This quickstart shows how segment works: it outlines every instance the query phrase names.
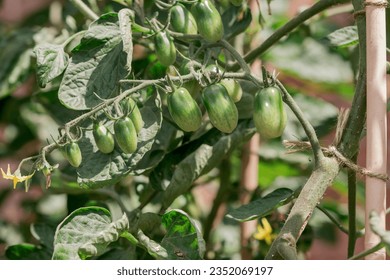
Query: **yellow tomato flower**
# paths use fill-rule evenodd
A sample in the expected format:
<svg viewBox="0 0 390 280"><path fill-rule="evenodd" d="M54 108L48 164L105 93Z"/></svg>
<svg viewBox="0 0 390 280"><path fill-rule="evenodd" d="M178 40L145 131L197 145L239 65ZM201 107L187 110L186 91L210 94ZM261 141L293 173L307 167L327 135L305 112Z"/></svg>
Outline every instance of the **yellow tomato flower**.
<svg viewBox="0 0 390 280"><path fill-rule="evenodd" d="M33 176L35 172L31 174L26 176L22 176L20 173L19 169L14 172L14 174L11 174L10 169L10 165L8 164L7 172L6 174L2 168L0 168L1 172L4 179L12 180L13 182L13 187L15 190L17 183L22 182L28 180Z"/></svg>
<svg viewBox="0 0 390 280"><path fill-rule="evenodd" d="M276 237L276 235L272 233L272 228L267 219L266 218L262 218L261 221L261 225L260 223L257 227L257 231L253 236L255 239L260 240L264 240L268 246L269 246Z"/></svg>

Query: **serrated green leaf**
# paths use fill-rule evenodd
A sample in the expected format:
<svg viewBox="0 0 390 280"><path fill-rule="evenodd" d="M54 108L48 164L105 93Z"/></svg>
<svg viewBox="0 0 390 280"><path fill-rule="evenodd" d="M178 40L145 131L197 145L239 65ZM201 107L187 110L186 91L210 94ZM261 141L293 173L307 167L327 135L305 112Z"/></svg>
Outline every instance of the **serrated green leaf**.
<svg viewBox="0 0 390 280"><path fill-rule="evenodd" d="M68 216L58 225L54 239L54 250L52 259L70 259L74 260L85 259L89 257L101 255L109 244L115 241L119 238L120 234L128 229L129 225L127 217L125 214L118 221L112 222L110 213L107 209L99 207L84 207L76 210Z"/></svg>
<svg viewBox="0 0 390 280"><path fill-rule="evenodd" d="M191 186L194 180L200 176L208 172L218 164L225 155L229 153L254 134L255 130L252 120L242 120L232 134L225 135L220 134L216 135L210 135L210 139L202 139L202 144L184 158L184 154L178 154L173 156L182 159L173 169L171 164L163 161L159 164L165 165L166 163L169 169L174 170L171 178L164 178L169 180L170 182L164 193L163 202L163 207L167 207L180 195L186 193ZM158 169L156 175L163 179L160 173L164 172Z"/></svg>
<svg viewBox="0 0 390 280"><path fill-rule="evenodd" d="M294 196L294 191L286 188L280 188L270 193L264 197L253 201L249 203L231 211L226 216L240 222L243 222L263 217L267 215L275 209L289 202Z"/></svg>
<svg viewBox="0 0 390 280"><path fill-rule="evenodd" d="M348 26L339 29L331 33L326 37L329 41L331 46L340 47L344 48L356 45L359 43L358 33L357 30L357 26Z"/></svg>
<svg viewBox="0 0 390 280"><path fill-rule="evenodd" d="M202 259L206 249L205 244L199 225L182 210L175 209L167 212L162 216L162 223L168 231L160 244L167 250L169 259L184 259L191 260Z"/></svg>
<svg viewBox="0 0 390 280"><path fill-rule="evenodd" d="M161 99L157 93L148 99L144 105L140 110L144 125L138 135L137 150L132 154L124 154L119 147L116 146L113 152L109 154L104 154L99 151L95 143L93 136L92 131L86 131L84 137L78 142L81 150L83 159L82 163L78 169L78 182L82 187L89 188L94 188L108 185L116 182L130 173L135 174L142 174L147 168L146 164L139 165L140 161L151 149L161 125L162 118L161 111ZM107 127L112 131L112 121Z"/></svg>
<svg viewBox="0 0 390 280"><path fill-rule="evenodd" d="M79 45L73 51L73 55L67 68L60 86L59 93L59 98L63 104L69 108L76 110L84 110L89 109L101 103L101 99L105 99L117 95L119 89L118 85L118 81L126 77L130 73L126 70L127 54L124 50L121 34L118 23L118 15L115 13L110 13L102 16L91 24L88 30L84 35Z"/></svg>
<svg viewBox="0 0 390 280"><path fill-rule="evenodd" d="M37 70L38 82L40 87L45 87L47 83L51 82L55 78L62 74L66 68L68 64L69 59L69 55L65 52L63 46L59 45L50 44L46 43L35 47L34 52L36 56L37 64Z"/></svg>

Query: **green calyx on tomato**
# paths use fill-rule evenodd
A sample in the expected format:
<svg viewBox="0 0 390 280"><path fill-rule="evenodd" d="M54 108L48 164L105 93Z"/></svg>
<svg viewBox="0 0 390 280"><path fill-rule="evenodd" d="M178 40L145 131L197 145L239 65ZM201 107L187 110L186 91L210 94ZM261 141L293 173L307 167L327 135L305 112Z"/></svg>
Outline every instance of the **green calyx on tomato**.
<svg viewBox="0 0 390 280"><path fill-rule="evenodd" d="M226 88L220 84L214 84L210 85L203 89L202 96L203 103L209 116L210 120L214 127L221 131L226 133L230 133L237 127L238 119L238 112L236 107L233 101L227 92Z"/></svg>
<svg viewBox="0 0 390 280"><path fill-rule="evenodd" d="M200 0L192 5L191 9L191 13L192 13L196 21L198 27L198 31L201 36L207 41L213 43L218 41L222 39L224 34L224 29L221 16L211 1L207 0Z"/></svg>
<svg viewBox="0 0 390 280"><path fill-rule="evenodd" d="M99 151L105 154L109 154L110 153L114 150L115 144L114 136L113 135L104 125L99 123L95 123L93 126L93 136L97 147L98 147Z"/></svg>
<svg viewBox="0 0 390 280"><path fill-rule="evenodd" d="M274 86L271 86L260 90L256 93L254 101L254 110L253 117L256 128L262 138L269 139L275 138L281 136L285 128L287 121L287 116L282 99L280 89Z"/></svg>
<svg viewBox="0 0 390 280"><path fill-rule="evenodd" d="M243 93L242 89L240 85L237 80L231 79L221 79L220 82L226 89L229 95L235 103L236 103L241 100ZM223 69L214 64L209 64L205 69L211 76L212 77L220 75L223 73Z"/></svg>
<svg viewBox="0 0 390 280"><path fill-rule="evenodd" d="M82 161L82 158L81 151L77 142L72 142L67 144L66 144L64 148L64 153L65 157L72 166L77 168L78 167L79 167Z"/></svg>
<svg viewBox="0 0 390 280"><path fill-rule="evenodd" d="M118 144L118 145L123 152L127 154L130 154L136 151L137 147L137 135L135 127L133 123L129 117L126 116L119 119L114 122L114 133L115 139Z"/></svg>
<svg viewBox="0 0 390 280"><path fill-rule="evenodd" d="M170 35L165 31L160 31L155 35L154 40L155 46L155 50L157 57L162 65L167 66L172 65L176 60L176 49L173 41Z"/></svg>
<svg viewBox="0 0 390 280"><path fill-rule="evenodd" d="M172 118L177 125L183 130L187 132L196 131L201 126L202 120L202 114L200 109L198 105L191 95L188 90L183 87L176 89L173 93L168 95L168 109Z"/></svg>
<svg viewBox="0 0 390 280"><path fill-rule="evenodd" d="M191 13L186 7L181 4L178 3L171 8L171 15L170 22L172 27L174 31L179 32L185 34L197 34L198 30L196 22L194 17Z"/></svg>

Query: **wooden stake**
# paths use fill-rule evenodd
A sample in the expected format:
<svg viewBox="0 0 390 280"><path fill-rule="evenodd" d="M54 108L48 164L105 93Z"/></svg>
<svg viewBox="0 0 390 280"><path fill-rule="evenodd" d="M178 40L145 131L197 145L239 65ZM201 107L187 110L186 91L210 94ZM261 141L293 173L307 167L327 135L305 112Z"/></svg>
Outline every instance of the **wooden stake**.
<svg viewBox="0 0 390 280"><path fill-rule="evenodd" d="M368 170L379 173L387 174L387 164L386 160L387 154L387 143L386 102L387 98L386 83L386 34L385 29L386 25L385 16L385 2L382 0L372 0L366 1L367 65L367 160L366 165ZM369 249L380 243L380 238L371 231L369 224L369 215L371 211L377 212L381 218L381 226L385 229L386 191L386 182L376 178L366 177L366 219L365 250ZM372 254L367 256L366 259L370 259L381 260L386 259L386 253L384 248Z"/></svg>

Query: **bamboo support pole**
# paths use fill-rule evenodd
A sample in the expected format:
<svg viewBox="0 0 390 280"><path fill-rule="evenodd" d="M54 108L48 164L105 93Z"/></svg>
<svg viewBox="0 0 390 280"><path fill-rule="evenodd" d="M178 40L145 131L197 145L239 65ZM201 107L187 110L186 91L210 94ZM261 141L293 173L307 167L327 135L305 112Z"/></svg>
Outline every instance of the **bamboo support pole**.
<svg viewBox="0 0 390 280"><path fill-rule="evenodd" d="M249 203L253 192L254 192L258 185L258 171L259 155L258 157L259 141L260 139L259 134L256 133L251 139L243 148L241 175L240 186L240 203L243 205ZM240 223L240 227L241 259L252 259L252 252L249 246L248 241L253 234L256 230L257 221L255 220Z"/></svg>
<svg viewBox="0 0 390 280"><path fill-rule="evenodd" d="M386 3L382 0L371 0L366 2L367 64L367 158L366 165L368 170L379 173L387 174L387 164L386 160L387 154L387 143L386 102L387 98L386 85L386 37L385 28L386 24L385 17L385 11ZM372 248L380 242L380 238L371 231L369 224L369 215L371 211L375 211L380 215L382 223L381 226L385 229L386 193L386 182L377 178L370 177L366 177L366 221L365 250ZM382 260L387 258L384 248L367 256L366 259Z"/></svg>

